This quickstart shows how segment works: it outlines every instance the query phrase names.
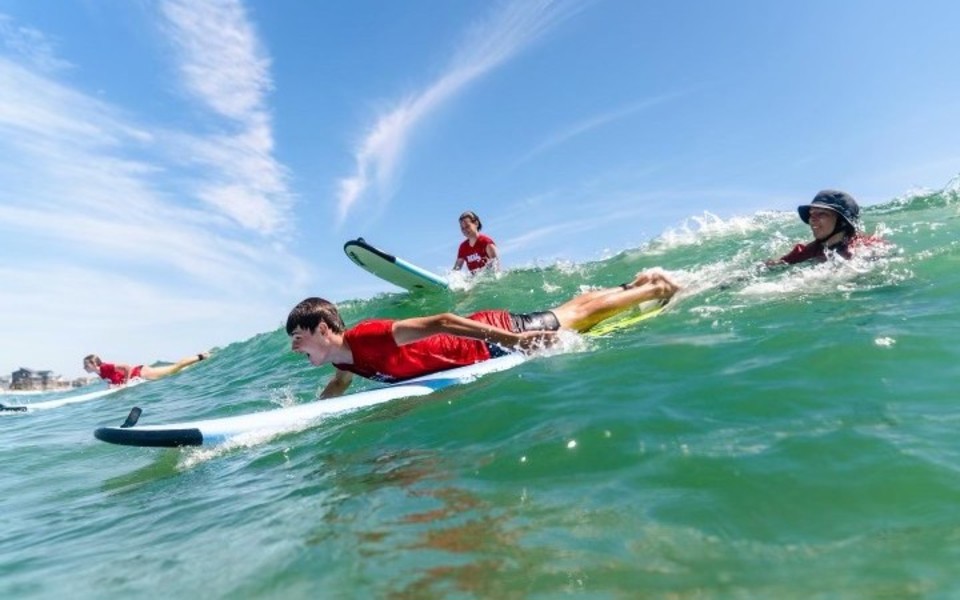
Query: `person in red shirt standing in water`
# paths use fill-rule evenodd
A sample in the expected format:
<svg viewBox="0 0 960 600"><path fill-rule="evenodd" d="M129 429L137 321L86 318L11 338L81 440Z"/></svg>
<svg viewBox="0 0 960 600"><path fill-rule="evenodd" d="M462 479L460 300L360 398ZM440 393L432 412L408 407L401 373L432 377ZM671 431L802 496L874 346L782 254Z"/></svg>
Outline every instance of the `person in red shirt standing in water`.
<svg viewBox="0 0 960 600"><path fill-rule="evenodd" d="M498 250L493 240L488 236L480 233L482 224L478 216L473 211L466 211L459 218L460 230L467 239L460 245L457 258L453 267L453 271L458 271L465 263L470 273L474 273L478 270L486 267L491 268L495 271L499 271L499 257Z"/></svg>
<svg viewBox="0 0 960 600"><path fill-rule="evenodd" d="M845 192L834 190L824 190L819 192L809 204L798 206L799 217L810 226L814 240L807 244L797 244L792 251L778 259L767 260L765 264L769 267L785 264L794 264L806 261L824 262L827 258L827 251L832 252L846 259L850 259L858 248L883 243L881 239L865 235L860 232L860 209L854 198Z"/></svg>
<svg viewBox="0 0 960 600"><path fill-rule="evenodd" d="M679 288L665 275L656 271L639 272L633 281L616 287L586 292L551 310L520 314L499 310L481 311L465 318L449 313L397 320L383 319L364 320L347 330L335 304L318 297L307 298L294 307L288 315L286 330L291 339L291 350L306 356L312 365L332 364L336 371L321 393L322 399L341 395L351 383L353 374L384 382L394 382L488 360L512 351L528 351L554 342L560 328L584 332L606 319L647 300L656 299L669 300Z"/></svg>
<svg viewBox="0 0 960 600"><path fill-rule="evenodd" d="M208 357L210 353L199 353L199 354L182 359L174 364L163 366L148 366L142 365L134 366L118 363L107 363L102 361L99 356L92 354L85 357L83 361L84 370L91 373L95 373L100 377L108 381L112 385L122 385L127 383L132 379L139 378L147 380L153 380L173 374Z"/></svg>

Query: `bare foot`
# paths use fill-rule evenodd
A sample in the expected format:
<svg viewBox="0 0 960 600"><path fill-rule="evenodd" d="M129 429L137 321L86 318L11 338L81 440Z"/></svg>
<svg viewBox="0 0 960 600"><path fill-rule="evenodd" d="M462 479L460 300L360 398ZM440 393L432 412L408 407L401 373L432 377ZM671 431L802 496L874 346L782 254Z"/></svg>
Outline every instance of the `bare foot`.
<svg viewBox="0 0 960 600"><path fill-rule="evenodd" d="M637 287L645 286L652 287L657 298L670 298L678 291L679 286L660 270L656 269L637 273L635 280L629 284L624 285L624 289L631 289Z"/></svg>
<svg viewBox="0 0 960 600"><path fill-rule="evenodd" d="M658 268L654 268L648 270L639 272L635 275L635 279L631 282L622 286L625 290L643 286L648 284L652 284L658 286L665 285L672 290L671 295L679 288L672 280L670 280L662 270Z"/></svg>
<svg viewBox="0 0 960 600"><path fill-rule="evenodd" d="M653 272L647 271L642 271L635 274L635 279L631 282L627 284L623 284L621 287L625 289L630 289L644 285L650 281L652 276L653 276Z"/></svg>
<svg viewBox="0 0 960 600"><path fill-rule="evenodd" d="M654 287L657 298L669 299L679 290L679 286L662 272L651 273L649 284Z"/></svg>

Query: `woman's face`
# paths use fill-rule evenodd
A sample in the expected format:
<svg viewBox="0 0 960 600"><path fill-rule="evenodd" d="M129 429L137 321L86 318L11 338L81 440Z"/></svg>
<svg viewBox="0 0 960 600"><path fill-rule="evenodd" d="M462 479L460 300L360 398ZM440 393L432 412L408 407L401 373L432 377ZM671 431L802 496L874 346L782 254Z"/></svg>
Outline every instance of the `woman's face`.
<svg viewBox="0 0 960 600"><path fill-rule="evenodd" d="M475 237L478 233L477 223L468 217L465 217L459 220L460 227L462 234L466 237Z"/></svg>
<svg viewBox="0 0 960 600"><path fill-rule="evenodd" d="M809 224L815 239L822 240L832 235L839 217L837 213L831 210L812 207L810 210L809 217Z"/></svg>

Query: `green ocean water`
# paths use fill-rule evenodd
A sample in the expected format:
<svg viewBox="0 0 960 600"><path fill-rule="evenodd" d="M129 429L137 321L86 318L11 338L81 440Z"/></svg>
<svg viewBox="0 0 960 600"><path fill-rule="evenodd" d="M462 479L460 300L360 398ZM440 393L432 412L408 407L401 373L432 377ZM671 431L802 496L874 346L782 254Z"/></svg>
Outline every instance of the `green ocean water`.
<svg viewBox="0 0 960 600"><path fill-rule="evenodd" d="M794 214L764 213L726 220L705 215L644 245L596 262L515 269L450 296L414 297L398 293L342 303L346 321L500 307L526 312L558 304L587 284L615 285L644 268L663 267L685 288L661 316L607 338L567 340L566 349L462 386L329 418L301 431L222 448L167 450L112 446L93 439L94 427L121 423L131 405L143 407L142 424L234 415L309 401L330 375L290 353L282 329L237 342L175 377L59 409L1 416L0 598L674 598L960 598L960 411L953 385L960 379L960 184L941 191L915 194L864 210L868 233L880 233L895 245L869 258L760 272L756 262L783 253L810 234Z"/></svg>

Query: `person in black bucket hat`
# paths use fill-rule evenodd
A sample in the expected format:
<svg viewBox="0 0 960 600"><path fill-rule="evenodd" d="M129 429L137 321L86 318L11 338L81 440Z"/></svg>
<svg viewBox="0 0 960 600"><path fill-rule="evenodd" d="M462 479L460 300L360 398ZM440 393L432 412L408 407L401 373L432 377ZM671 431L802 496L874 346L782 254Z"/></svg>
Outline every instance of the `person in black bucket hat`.
<svg viewBox="0 0 960 600"><path fill-rule="evenodd" d="M860 211L859 206L853 197L844 192L835 190L824 190L819 192L809 204L799 206L797 210L803 222L809 224L811 208L820 208L832 211L838 214L842 219L836 221L834 230L830 233L835 233L839 230L844 230L850 235L855 235L859 227L859 217Z"/></svg>
<svg viewBox="0 0 960 600"><path fill-rule="evenodd" d="M863 235L861 230L859 205L851 195L845 192L836 190L823 190L818 192L810 203L799 206L797 210L802 221L809 225L815 240L807 244L799 244L789 253L780 258L766 261L767 267L782 264L793 264L811 260L821 262L826 260L828 250L846 259L851 258L855 249L860 246L878 243L879 239Z"/></svg>

